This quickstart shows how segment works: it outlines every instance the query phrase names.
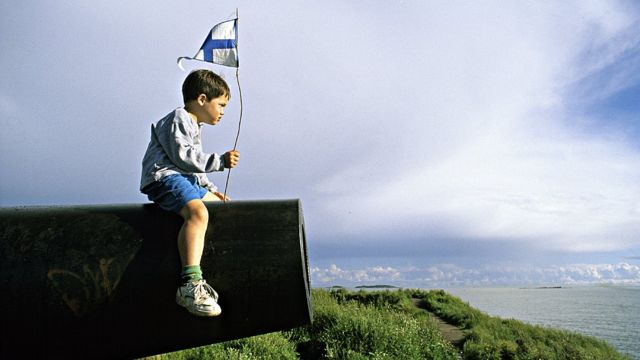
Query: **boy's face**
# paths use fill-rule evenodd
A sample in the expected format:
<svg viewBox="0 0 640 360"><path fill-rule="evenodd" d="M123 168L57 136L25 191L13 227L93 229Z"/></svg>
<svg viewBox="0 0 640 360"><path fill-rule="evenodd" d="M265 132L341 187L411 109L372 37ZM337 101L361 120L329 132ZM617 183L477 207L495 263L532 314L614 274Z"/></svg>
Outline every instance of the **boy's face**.
<svg viewBox="0 0 640 360"><path fill-rule="evenodd" d="M210 100L207 99L206 95L201 94L198 100L200 107L200 114L197 114L198 122L203 122L210 125L216 125L221 119L224 114L224 110L228 103L228 96L224 95Z"/></svg>

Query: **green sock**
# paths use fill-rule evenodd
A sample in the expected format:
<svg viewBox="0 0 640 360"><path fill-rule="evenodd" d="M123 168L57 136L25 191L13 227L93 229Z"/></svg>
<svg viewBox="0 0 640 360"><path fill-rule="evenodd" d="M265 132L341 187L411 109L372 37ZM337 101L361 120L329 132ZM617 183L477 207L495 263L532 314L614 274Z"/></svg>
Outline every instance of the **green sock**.
<svg viewBox="0 0 640 360"><path fill-rule="evenodd" d="M200 266L201 265L191 265L187 266L184 266L181 275L182 282L185 284L189 282L192 282L197 281L202 279L202 272Z"/></svg>

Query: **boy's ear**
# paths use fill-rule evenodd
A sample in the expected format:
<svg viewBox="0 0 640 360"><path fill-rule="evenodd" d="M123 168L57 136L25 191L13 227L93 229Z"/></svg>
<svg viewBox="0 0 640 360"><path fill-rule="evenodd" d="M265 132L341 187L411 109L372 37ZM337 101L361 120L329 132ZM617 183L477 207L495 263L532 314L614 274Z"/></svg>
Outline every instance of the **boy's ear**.
<svg viewBox="0 0 640 360"><path fill-rule="evenodd" d="M197 98L197 100L198 104L202 106L207 100L207 96L204 94L200 94Z"/></svg>

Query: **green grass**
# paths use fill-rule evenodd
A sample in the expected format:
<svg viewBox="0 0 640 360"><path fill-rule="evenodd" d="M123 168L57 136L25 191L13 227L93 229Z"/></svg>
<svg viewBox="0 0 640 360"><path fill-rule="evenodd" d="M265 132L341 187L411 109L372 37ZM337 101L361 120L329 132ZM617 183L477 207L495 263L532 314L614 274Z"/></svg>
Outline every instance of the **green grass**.
<svg viewBox="0 0 640 360"><path fill-rule="evenodd" d="M215 360L252 360L256 359L273 360L277 360L300 359L295 349L295 344L290 342L288 336L284 333L278 332L216 344L164 354L149 359L194 360L208 359Z"/></svg>
<svg viewBox="0 0 640 360"><path fill-rule="evenodd" d="M571 332L525 324L520 321L489 316L441 290L424 291L418 290L377 291L373 292L364 291L352 292L341 289L331 291L315 289L313 293L314 323L310 325L289 331L279 332L156 356L156 359L373 359L458 359L458 351L443 339L433 319L425 312L416 308L412 299L419 299L424 307L449 322L462 328L467 335L462 351L463 359L574 359L578 360L603 359L627 359L603 341Z"/></svg>
<svg viewBox="0 0 640 360"><path fill-rule="evenodd" d="M189 360L194 359L356 359L456 359L456 350L441 337L436 325L431 318L414 310L409 298L396 292L372 293L358 292L352 297L346 290L332 291L313 289L314 321L312 325L288 331L274 333L155 356L155 359Z"/></svg>
<svg viewBox="0 0 640 360"><path fill-rule="evenodd" d="M417 316L415 311L408 312L401 310L408 305L413 307L407 297L399 297L390 292L374 293L357 292L353 297L343 290L330 292L317 289L314 293L314 323L310 326L292 331L292 338L297 344L302 359L456 359L456 350L443 340L434 322L427 316Z"/></svg>

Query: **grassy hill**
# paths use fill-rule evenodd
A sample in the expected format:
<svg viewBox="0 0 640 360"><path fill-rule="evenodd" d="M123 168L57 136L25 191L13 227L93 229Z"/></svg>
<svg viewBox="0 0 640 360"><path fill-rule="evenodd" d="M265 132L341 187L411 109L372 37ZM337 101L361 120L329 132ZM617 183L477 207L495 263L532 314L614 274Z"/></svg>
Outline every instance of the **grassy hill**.
<svg viewBox="0 0 640 360"><path fill-rule="evenodd" d="M571 332L526 324L516 320L489 316L441 290L426 290L364 291L350 292L344 289L330 290L314 289L313 293L314 323L306 327L161 355L156 358L163 359L409 359L576 359L627 359L604 341ZM433 317L414 304L463 329L466 340L457 349L444 339Z"/></svg>

